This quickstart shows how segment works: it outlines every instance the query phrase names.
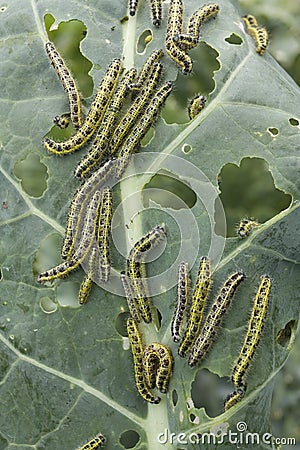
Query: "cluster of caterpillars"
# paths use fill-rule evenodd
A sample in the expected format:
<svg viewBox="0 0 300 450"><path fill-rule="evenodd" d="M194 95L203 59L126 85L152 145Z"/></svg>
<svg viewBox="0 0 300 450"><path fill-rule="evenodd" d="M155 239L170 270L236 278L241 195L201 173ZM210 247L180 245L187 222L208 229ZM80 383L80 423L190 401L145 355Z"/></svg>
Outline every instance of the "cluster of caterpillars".
<svg viewBox="0 0 300 450"><path fill-rule="evenodd" d="M86 274L79 290L79 301L81 305L86 302L94 280L106 283L110 276L109 243L110 239L113 201L111 185L121 179L131 160L132 155L138 150L141 141L148 131L155 123L163 106L173 87L173 82L167 81L161 84L163 66L160 61L164 53L160 48L152 52L139 73L133 68L124 70L121 60L117 58L111 62L99 86L89 111L83 120L80 98L76 84L59 52L51 42L47 42L45 46L47 55L69 97L70 115L76 133L61 143L47 137L43 140L44 147L51 153L63 156L79 150L85 146L93 139L92 144L75 169L75 176L83 181L80 187L76 190L70 203L61 255L64 260L61 264L39 274L37 281L42 283L65 277L81 265L85 266ZM123 107L130 94L132 98L128 108ZM65 124L64 117L61 122Z"/></svg>
<svg viewBox="0 0 300 450"><path fill-rule="evenodd" d="M238 286L245 278L245 274L241 271L231 274L224 283L204 318L205 308L212 280L210 261L207 257L202 257L199 266L196 283L190 300L190 277L187 263L183 262L179 265L178 276L178 282L177 301L171 325L171 332L174 342L180 342L178 353L182 358L189 354L188 365L193 367L199 364L207 355L215 340L224 315L229 308L234 294ZM247 385L245 379L256 349L259 343L268 309L271 286L271 280L269 276L263 275L260 280L260 284L256 293L243 345L232 370L232 380L235 390L226 398L224 407L227 411L244 397ZM184 334L182 331L184 322L186 324Z"/></svg>

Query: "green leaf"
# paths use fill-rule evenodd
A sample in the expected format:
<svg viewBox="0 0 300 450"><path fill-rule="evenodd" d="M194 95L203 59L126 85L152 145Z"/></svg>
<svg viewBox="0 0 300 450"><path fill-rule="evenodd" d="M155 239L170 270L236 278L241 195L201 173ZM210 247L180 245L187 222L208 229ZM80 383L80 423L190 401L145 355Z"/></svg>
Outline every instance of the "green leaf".
<svg viewBox="0 0 300 450"><path fill-rule="evenodd" d="M87 304L81 307L77 303L77 293L84 274L81 269L66 280L55 282L51 287L36 284L37 273L58 263L68 204L78 184L72 173L82 154L77 153L61 159L47 154L40 141L51 130L53 117L68 110L67 99L45 54L44 43L47 39L43 20L47 13L55 18L54 27L71 19L82 20L88 34L79 42L82 55L94 64L91 74L96 88L112 58L124 56L124 65L140 68L153 49L163 47L168 3L163 3L164 21L160 30L152 27L148 2L140 2L136 19L119 22L127 13L127 1L52 2L23 0L21 9L18 1L12 0L0 10L2 40L1 51L0 164L1 207L0 268L0 449L73 449L100 431L107 437L107 448L163 449L200 448L188 440L191 433L213 433L236 432L238 422L246 422L248 431L262 435L270 432L269 414L275 377L285 363L293 343L299 315L299 245L295 237L299 231L299 181L297 152L299 148L299 88L268 52L260 58L250 36L246 34L234 2L221 0L218 18L204 25L201 38L218 56L219 69L214 73L215 89L210 93L206 108L195 120L180 125L159 120L149 144L141 149L128 173L136 176L126 178L114 191L116 210L113 225L114 246L112 250L113 280L106 286L95 286ZM166 246L157 259L147 265L154 305L159 312L155 325L141 326L145 342L159 341L171 347L176 361L169 391L159 405L148 405L138 396L134 382L132 362L124 325L128 311L118 276L130 247L144 233L161 222L165 224L167 235ZM193 283L201 255L210 255L214 268L210 303L228 275L237 270L245 271L247 278L238 290L210 354L198 368L192 370L177 354L177 345L171 342L170 325L176 298L176 273L179 260L190 262ZM226 238L225 214L219 197L224 179L218 187L220 171L228 163L241 167L243 158L263 159L276 187L288 196L285 208L269 214L247 239ZM254 294L264 272L272 277L271 305L260 345L247 377L248 387L245 398L226 413L222 413L222 402L229 391L228 378L242 342ZM176 80L174 96L167 101L164 117L175 103L182 77L171 60L164 56L165 79ZM145 198L153 177L157 173L175 180L175 193L159 180L155 187L158 192ZM181 182L197 201L188 205L182 204ZM195 67L201 64L199 47L191 52ZM227 435L217 448L236 448ZM187 18L199 6L186 1L185 12ZM153 38L149 44L144 44L144 30L151 30ZM158 438L163 439L168 429L168 443L163 447ZM254 448L272 448L271 443L261 443ZM210 449L218 446L204 442L201 448ZM136 42L146 50L142 53L136 53ZM242 39L230 42L232 33ZM241 441L239 448L251 448Z"/></svg>

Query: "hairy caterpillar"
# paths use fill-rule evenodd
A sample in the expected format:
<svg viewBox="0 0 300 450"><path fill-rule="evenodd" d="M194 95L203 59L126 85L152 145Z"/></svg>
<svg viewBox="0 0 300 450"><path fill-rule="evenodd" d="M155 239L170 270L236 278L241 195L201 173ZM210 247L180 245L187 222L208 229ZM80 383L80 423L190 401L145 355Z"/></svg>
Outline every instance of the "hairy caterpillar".
<svg viewBox="0 0 300 450"><path fill-rule="evenodd" d="M77 189L74 195L69 208L68 218L65 238L62 249L62 256L65 258L70 259L74 252L74 246L80 235L83 212L86 208L86 206L93 193L98 189L99 190L107 184L114 175L116 170L116 162L113 160L109 160L101 167Z"/></svg>
<svg viewBox="0 0 300 450"><path fill-rule="evenodd" d="M149 56L141 69L136 82L129 85L130 90L137 90L142 88L146 81L149 77L153 69L154 64L158 62L162 57L164 53L162 49L156 49Z"/></svg>
<svg viewBox="0 0 300 450"><path fill-rule="evenodd" d="M170 0L170 4L168 12L167 23L166 37L166 41L172 40L172 39L175 34L179 34L182 33L183 29L183 21L184 11L183 4L182 0Z"/></svg>
<svg viewBox="0 0 300 450"><path fill-rule="evenodd" d="M186 29L186 33L194 37L199 42L200 27L204 22L212 18L215 18L219 11L219 5L215 3L211 3L213 4L208 4L203 6L198 10L193 13L190 17Z"/></svg>
<svg viewBox="0 0 300 450"><path fill-rule="evenodd" d="M37 279L38 282L43 283L47 281L52 281L58 278L63 278L78 267L81 264L88 254L93 243L93 239L95 236L99 212L100 192L96 191L91 200L88 206L81 235L81 239L78 246L75 251L73 256L68 260L55 267L40 274Z"/></svg>
<svg viewBox="0 0 300 450"><path fill-rule="evenodd" d="M269 42L268 31L264 28L259 26L255 17L251 15L248 15L243 17L244 23L245 23L248 34L255 40L256 46L256 52L262 55L264 54Z"/></svg>
<svg viewBox="0 0 300 450"><path fill-rule="evenodd" d="M245 393L242 389L238 389L234 391L227 396L224 403L224 410L226 411L232 407L237 403L242 400L243 396L244 398Z"/></svg>
<svg viewBox="0 0 300 450"><path fill-rule="evenodd" d="M98 244L101 257L100 270L101 275L101 279L103 282L107 282L109 278L110 272L109 245L109 240L111 231L112 209L112 191L108 188L104 188L101 193L101 197L99 211L99 217L98 221L97 234L96 236Z"/></svg>
<svg viewBox="0 0 300 450"><path fill-rule="evenodd" d="M152 15L153 26L159 27L161 25L162 17L162 0L150 0Z"/></svg>
<svg viewBox="0 0 300 450"><path fill-rule="evenodd" d="M190 280L188 268L188 263L182 262L179 264L178 273L177 298L177 300L171 324L171 332L174 342L180 342L180 333L184 316L186 311L189 299Z"/></svg>
<svg viewBox="0 0 300 450"><path fill-rule="evenodd" d="M63 59L60 55L58 51L52 42L46 42L45 47L46 52L50 60L52 65L56 72L62 84L64 89L68 96L69 101L71 121L76 129L80 128L82 126L81 109L81 105L80 96L75 81L72 76ZM57 123L59 127L61 123L66 124L65 119L62 123L60 119ZM66 126L62 126L63 129Z"/></svg>
<svg viewBox="0 0 300 450"><path fill-rule="evenodd" d="M90 139L96 131L100 124L106 108L116 86L118 78L121 72L122 66L121 60L116 58L112 62L109 66L101 82L96 95L93 101L90 109L81 127L77 131L74 136L63 142L56 142L49 138L44 138L43 142L46 149L51 153L62 155L71 153L83 147Z"/></svg>
<svg viewBox="0 0 300 450"><path fill-rule="evenodd" d="M245 338L237 360L232 369L232 382L236 388L246 389L245 377L256 349L259 343L268 309L269 301L269 297L271 286L271 280L267 275L263 275L260 280L260 284L254 299L254 302Z"/></svg>
<svg viewBox="0 0 300 450"><path fill-rule="evenodd" d="M252 229L258 226L260 224L253 219L249 219L245 218L241 220L237 229L237 233L239 237L244 238L248 236L251 233Z"/></svg>
<svg viewBox="0 0 300 450"><path fill-rule="evenodd" d="M200 261L197 277L196 284L193 293L190 312L189 316L186 330L178 352L181 357L184 357L188 353L198 336L200 331L203 315L203 314L211 283L211 273L210 260L206 257L202 257Z"/></svg>
<svg viewBox="0 0 300 450"><path fill-rule="evenodd" d="M138 4L138 0L129 0L129 13L132 17L133 16L137 13L136 12Z"/></svg>
<svg viewBox="0 0 300 450"><path fill-rule="evenodd" d="M133 134L132 128L138 119L144 112L145 108L158 85L161 76L162 70L162 65L159 63L155 63L152 67L149 74L147 81L142 89L133 102L129 107L125 114L122 118L114 131L110 144L110 150L111 154L115 154L121 145L124 140L128 135L132 136Z"/></svg>
<svg viewBox="0 0 300 450"><path fill-rule="evenodd" d="M189 117L191 120L195 118L203 109L205 106L206 100L205 96L201 95L197 95L189 102L188 107L188 111Z"/></svg>
<svg viewBox="0 0 300 450"><path fill-rule="evenodd" d="M191 349L191 353L189 357L188 364L192 367L199 363L207 354L212 344L218 328L224 315L231 304L231 300L238 286L245 278L244 272L237 272L233 274L226 280L217 297L213 303L206 317L202 326L201 331L195 343Z"/></svg>
<svg viewBox="0 0 300 450"><path fill-rule="evenodd" d="M179 46L174 42L173 38L168 40L167 40L165 44L166 51L170 57L179 67L185 75L191 73L193 65L192 60L189 55L179 48Z"/></svg>
<svg viewBox="0 0 300 450"><path fill-rule="evenodd" d="M95 267L98 261L97 255L98 249L94 247L95 248L92 248L90 256L87 258L89 259L88 270L84 277L84 278L80 286L78 296L79 303L82 304L86 303L88 297L91 290L93 284L93 280L95 276L96 271L96 267Z"/></svg>
<svg viewBox="0 0 300 450"><path fill-rule="evenodd" d="M131 133L122 146L118 154L117 166L115 174L117 179L121 178L128 166L130 162L132 154L138 149L140 142L154 123L155 123L160 111L171 92L173 87L173 83L169 81L160 87L150 101L138 123L133 128Z"/></svg>
<svg viewBox="0 0 300 450"><path fill-rule="evenodd" d="M67 128L70 122L70 114L63 114L60 116L56 116L53 120L54 124L60 128L63 129Z"/></svg>
<svg viewBox="0 0 300 450"><path fill-rule="evenodd" d="M164 228L157 226L135 243L129 254L127 261L127 268L126 273L131 289L133 293L133 297L137 305L140 314L144 321L147 323L151 322L152 318L151 313L151 304L147 293L147 289L141 275L141 262L145 253L151 249L155 245L160 242L164 235Z"/></svg>
<svg viewBox="0 0 300 450"><path fill-rule="evenodd" d="M180 68L184 74L189 74L192 70L192 61L190 57L182 50L179 47L174 41L173 37L182 34L183 28L183 15L184 13L182 0L171 0L168 13L165 46L167 53L170 57Z"/></svg>
<svg viewBox="0 0 300 450"><path fill-rule="evenodd" d="M146 380L150 387L157 387L162 393L166 393L168 389L170 378L172 374L173 366L174 362L172 353L169 347L157 342L154 342L145 348L143 355L143 366Z"/></svg>
<svg viewBox="0 0 300 450"><path fill-rule="evenodd" d="M134 370L136 386L138 391L142 398L148 402L155 404L159 403L161 399L153 394L149 389L146 382L143 367L143 348L141 335L137 325L133 318L127 318L127 330L128 336L130 343L133 357L134 365Z"/></svg>
<svg viewBox="0 0 300 450"><path fill-rule="evenodd" d="M129 278L125 273L124 271L120 273L120 278L122 283L126 298L129 310L130 313L135 322L139 323L141 322L141 318L134 292L131 285Z"/></svg>
<svg viewBox="0 0 300 450"><path fill-rule="evenodd" d="M246 25L247 29L251 28L252 27L258 27L258 23L256 19L253 15L247 15L243 17L244 22Z"/></svg>
<svg viewBox="0 0 300 450"><path fill-rule="evenodd" d="M109 156L108 145L118 119L120 111L124 104L126 97L129 92L129 86L136 76L136 69L133 68L127 71L121 81L120 85L113 96L104 115L102 123L91 148L88 153L84 156L75 169L75 176L81 178L85 177L97 164L101 160L106 160Z"/></svg>
<svg viewBox="0 0 300 450"><path fill-rule="evenodd" d="M86 443L82 446L77 449L79 450L95 450L101 447L106 443L106 439L105 436L100 433L98 435L91 439Z"/></svg>

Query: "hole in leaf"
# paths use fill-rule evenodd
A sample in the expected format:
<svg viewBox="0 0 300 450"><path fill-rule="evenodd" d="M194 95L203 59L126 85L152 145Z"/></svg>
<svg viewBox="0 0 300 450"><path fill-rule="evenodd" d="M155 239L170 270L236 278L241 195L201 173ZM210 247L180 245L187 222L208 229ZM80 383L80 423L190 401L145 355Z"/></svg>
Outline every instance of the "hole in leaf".
<svg viewBox="0 0 300 450"><path fill-rule="evenodd" d="M126 321L129 316L129 312L123 312L119 314L118 315L115 322L115 328L119 335L123 336L121 337L126 337L128 336L126 326Z"/></svg>
<svg viewBox="0 0 300 450"><path fill-rule="evenodd" d="M119 440L121 445L126 449L134 448L139 441L140 439L140 435L134 430L127 430L120 435L120 439Z"/></svg>
<svg viewBox="0 0 300 450"><path fill-rule="evenodd" d="M35 154L28 154L26 158L16 163L14 167L14 173L17 178L21 180L21 184L24 191L29 195L33 197L40 197L47 188L47 181L48 177L47 168L43 163L41 163L39 155Z"/></svg>
<svg viewBox="0 0 300 450"><path fill-rule="evenodd" d="M149 29L148 29L144 31L140 36L137 43L137 52L141 54L142 52L143 54L146 48L146 47L153 38L152 31Z"/></svg>
<svg viewBox="0 0 300 450"><path fill-rule="evenodd" d="M192 74L187 77L179 72L176 82L176 90L170 95L162 112L162 116L168 124L175 123L185 123L190 121L187 110L186 105L187 98L192 98L200 92L203 95L207 97L210 92L212 92L215 86L215 82L213 78L215 72L220 69L220 63L217 59L220 53L204 42L200 42L198 46L189 53L194 61Z"/></svg>
<svg viewBox="0 0 300 450"><path fill-rule="evenodd" d="M87 34L87 29L85 25L82 21L73 19L69 21L59 23L56 29L51 30L52 25L55 23L55 19L53 15L48 13L44 16L45 28L50 40L55 45L68 66L78 85L78 89L84 98L92 96L93 90L93 80L89 73L93 65L91 61L82 54L79 47L81 42Z"/></svg>
<svg viewBox="0 0 300 450"><path fill-rule="evenodd" d="M57 301L60 306L65 307L79 308L80 306L79 302L78 301L78 283L69 281L68 282L64 281L64 282L60 284L57 288Z"/></svg>
<svg viewBox="0 0 300 450"><path fill-rule="evenodd" d="M228 37L224 40L230 44L235 45L241 45L243 43L243 39L238 35L235 33L230 33L232 34Z"/></svg>
<svg viewBox="0 0 300 450"><path fill-rule="evenodd" d="M223 379L206 369L201 369L203 370L199 370L191 386L191 393L192 399L196 408L200 408L204 407L207 414L211 417L215 417L220 414L220 410L223 406L223 403L226 396L226 392L228 389L228 379L224 377Z"/></svg>
<svg viewBox="0 0 300 450"><path fill-rule="evenodd" d="M219 187L221 191L220 198L225 211L227 223L227 236L235 236L236 232L236 226L243 217L254 217L259 223L263 223L287 208L290 204L292 200L292 196L275 187L273 177L265 160L260 158L243 158L239 167L235 164L229 163L222 168L218 177ZM215 216L216 224L216 233L221 233L217 220L217 216Z"/></svg>
<svg viewBox="0 0 300 450"><path fill-rule="evenodd" d="M0 7L0 11L1 13L5 12L8 6L7 4L2 4Z"/></svg>
<svg viewBox="0 0 300 450"><path fill-rule="evenodd" d="M192 208L195 204L197 200L197 197L194 191L185 183L184 183L166 171L160 171L162 172L153 176L148 184L146 184L143 190L143 202L146 207L149 207L149 202L151 200L162 206L175 209Z"/></svg>
<svg viewBox="0 0 300 450"><path fill-rule="evenodd" d="M1 267L0 269L0 281L4 280L3 279L3 272Z"/></svg>
<svg viewBox="0 0 300 450"><path fill-rule="evenodd" d="M199 424L200 422L200 420L198 416L192 413L191 413L189 417L190 421L194 424Z"/></svg>
<svg viewBox="0 0 300 450"><path fill-rule="evenodd" d="M172 401L174 408L177 404L178 400L178 395L176 390L174 389L172 392Z"/></svg>
<svg viewBox="0 0 300 450"><path fill-rule="evenodd" d="M61 235L56 233L49 235L41 242L38 250L35 256L33 263L33 273L35 277L40 273L53 267L57 265L61 262L60 258L61 240L62 240Z"/></svg>
<svg viewBox="0 0 300 450"><path fill-rule="evenodd" d="M158 308L154 306L153 308L153 312L154 322L157 330L159 331L161 327L162 320L162 316Z"/></svg>
<svg viewBox="0 0 300 450"><path fill-rule="evenodd" d="M277 335L276 339L279 345L286 348L290 346L294 339L296 331L297 331L297 323L299 323L295 320L290 320L285 326L285 327L278 332Z"/></svg>
<svg viewBox="0 0 300 450"><path fill-rule="evenodd" d="M190 154L188 153L192 152L192 146L188 144L184 144L182 148L183 153L186 154Z"/></svg>
<svg viewBox="0 0 300 450"><path fill-rule="evenodd" d="M293 126L298 126L299 124L299 120L294 118L290 118L289 121L290 125Z"/></svg>
<svg viewBox="0 0 300 450"><path fill-rule="evenodd" d="M50 314L56 311L57 309L57 304L53 302L53 300L48 297L42 297L40 300L40 306L43 312L47 314Z"/></svg>
<svg viewBox="0 0 300 450"><path fill-rule="evenodd" d="M155 135L155 129L152 127L146 134L144 138L142 139L141 144L142 147L146 147L154 137Z"/></svg>
<svg viewBox="0 0 300 450"><path fill-rule="evenodd" d="M273 127L270 127L266 130L273 136L277 136L279 134L279 130L277 128Z"/></svg>

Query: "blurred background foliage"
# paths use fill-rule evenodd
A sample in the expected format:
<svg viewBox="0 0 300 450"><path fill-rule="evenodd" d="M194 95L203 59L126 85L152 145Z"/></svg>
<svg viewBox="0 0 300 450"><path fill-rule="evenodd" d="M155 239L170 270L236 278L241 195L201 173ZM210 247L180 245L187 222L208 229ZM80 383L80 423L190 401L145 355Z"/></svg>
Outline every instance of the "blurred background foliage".
<svg viewBox="0 0 300 450"><path fill-rule="evenodd" d="M228 228L227 237L234 236L236 224L240 218L246 216L255 218L260 222L264 222L289 206L292 200L290 195L276 188L265 161L257 158L245 158L239 167L230 163L223 167L217 178L221 197L226 214ZM237 2L242 15L249 14L255 15L259 23L268 29L270 36L269 52L299 85L300 79L300 0L240 0ZM272 427L274 435L278 437L294 437L300 443L300 363L300 337L299 333L287 364L278 376L275 386L272 411ZM190 53L195 62L193 74L188 78L179 74L176 81L176 89L163 113L166 123L185 123L189 121L186 108L188 99L199 93L209 96L215 88L213 75L220 67L217 51L203 42ZM89 73L93 65L79 50L80 41L87 35L86 26L78 19L60 23L58 27L51 28L56 19L48 13L45 17L45 24L50 40L56 44L76 78L83 98L91 97L94 89L93 81ZM170 179L164 188L184 199L190 208L193 203L193 198L186 198L186 193L178 192L178 183ZM61 140L73 133L71 129L63 130L53 127L50 133ZM241 198L241 187L246 177L251 188L246 192L246 198ZM240 38L235 35L230 38L233 45L241 45ZM201 379L196 390L203 393L203 387L208 383ZM158 180L154 177L152 186L148 185L147 188L155 187ZM263 206L260 199L264 199ZM211 377L209 383L214 382ZM266 197L268 205L266 209Z"/></svg>

